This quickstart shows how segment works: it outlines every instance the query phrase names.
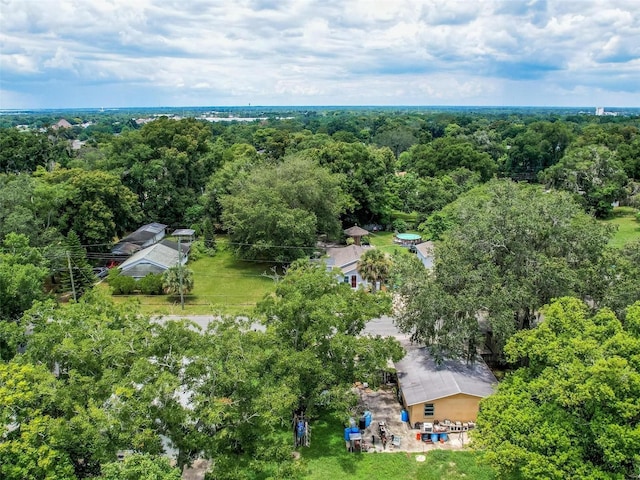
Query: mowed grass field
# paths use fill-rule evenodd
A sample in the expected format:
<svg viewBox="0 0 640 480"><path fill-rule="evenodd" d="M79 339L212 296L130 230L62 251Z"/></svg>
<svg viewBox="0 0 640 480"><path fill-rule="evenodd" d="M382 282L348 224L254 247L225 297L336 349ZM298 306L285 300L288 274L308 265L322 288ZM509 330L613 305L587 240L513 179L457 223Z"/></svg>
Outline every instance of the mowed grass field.
<svg viewBox="0 0 640 480"><path fill-rule="evenodd" d="M408 250L406 247L402 247L398 245L393 243L394 236L394 232L374 232L376 233L371 233L368 237L371 245L386 252L390 254L395 251ZM418 233L420 232L414 231L409 231L405 233Z"/></svg>
<svg viewBox="0 0 640 480"><path fill-rule="evenodd" d="M621 248L628 243L640 239L640 223L636 217L638 210L630 207L618 207L614 209L612 217L603 221L616 226L617 230L609 243L612 247Z"/></svg>
<svg viewBox="0 0 640 480"><path fill-rule="evenodd" d="M195 261L191 261L186 265L194 272L194 289L190 294L185 296L185 309L181 309L179 298L165 295L149 296L142 295L120 296L113 296L114 300L122 302L129 298L134 297L140 301L142 312L152 314L210 314L214 313L231 314L238 314L249 313L266 294L275 291L275 284L274 280L263 275L264 273L271 274L272 264L237 260L226 246L226 240L218 238L218 251L214 257L202 257ZM101 285L106 285L103 281Z"/></svg>
<svg viewBox="0 0 640 480"><path fill-rule="evenodd" d="M346 451L343 435L343 426L340 421L331 416L324 416L311 423L311 444L309 448L302 448L300 451L309 473L304 477L309 480L343 479L356 480L382 479L387 480L426 480L457 479L490 480L496 478L491 468L480 463L478 454L469 450L457 451L436 450L425 454L426 458L425 462L417 462L415 457L421 453L400 452L396 453L351 453Z"/></svg>

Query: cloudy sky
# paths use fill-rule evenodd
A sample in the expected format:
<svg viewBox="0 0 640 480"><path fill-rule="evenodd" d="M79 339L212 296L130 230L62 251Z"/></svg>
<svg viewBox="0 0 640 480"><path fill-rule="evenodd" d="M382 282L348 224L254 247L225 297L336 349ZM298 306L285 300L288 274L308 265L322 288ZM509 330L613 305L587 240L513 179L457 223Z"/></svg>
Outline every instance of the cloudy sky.
<svg viewBox="0 0 640 480"><path fill-rule="evenodd" d="M0 108L114 107L137 106L282 105L431 105L640 106L640 0L182 0L0 0Z"/></svg>

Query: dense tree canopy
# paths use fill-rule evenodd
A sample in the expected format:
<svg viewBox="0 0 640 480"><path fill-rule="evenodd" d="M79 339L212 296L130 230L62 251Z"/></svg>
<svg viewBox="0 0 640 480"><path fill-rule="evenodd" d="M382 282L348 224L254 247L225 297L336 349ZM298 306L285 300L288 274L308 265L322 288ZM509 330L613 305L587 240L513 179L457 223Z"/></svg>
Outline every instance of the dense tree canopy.
<svg viewBox="0 0 640 480"><path fill-rule="evenodd" d="M141 218L139 206L135 196L120 180L115 174L102 171L88 171L80 169L58 169L51 173L40 172L42 179L46 185L50 187L47 193L53 197L49 208L55 211L55 221L61 233L66 234L71 230L75 231L83 245L110 244L117 236L134 229Z"/></svg>
<svg viewBox="0 0 640 480"><path fill-rule="evenodd" d="M39 167L50 169L57 163L66 163L69 158L68 145L66 141L60 141L41 132L21 131L17 129L0 129L0 172L7 173L32 172Z"/></svg>
<svg viewBox="0 0 640 480"><path fill-rule="evenodd" d="M0 320L15 320L21 316L24 311L31 307L32 301L44 298L44 281L48 271L48 263L38 249L29 246L29 240L25 235L10 233L0 245Z"/></svg>
<svg viewBox="0 0 640 480"><path fill-rule="evenodd" d="M496 393L482 401L473 445L485 451L485 458L503 475L526 479L578 479L633 478L640 473L640 315L640 301L629 307L626 320L622 322L609 310L602 310L592 316L585 305L575 298L561 298L544 309L544 319L537 328L519 333L511 338L504 349L509 361L526 364L501 382Z"/></svg>
<svg viewBox="0 0 640 480"><path fill-rule="evenodd" d="M477 342L482 338L481 329L491 331L497 349L516 331L533 327L540 307L555 297L580 292L594 262L598 261L609 238L609 230L584 213L567 193L546 192L540 187L503 181L493 181L462 196L446 209L451 228L446 232L436 251L435 275L422 282L410 282L399 289L406 305L399 319L400 325L417 339L451 354L475 356Z"/></svg>
<svg viewBox="0 0 640 480"><path fill-rule="evenodd" d="M609 232L584 211L606 214L613 199L633 205L640 197L640 126L637 116L599 117L555 110L486 110L293 109L283 113L268 108L243 112L255 122L152 118L148 112L75 112L71 129L47 130L59 113L2 114L0 136L0 422L8 427L0 437L0 478L139 478L143 474L175 479L178 470L198 456L212 460L215 478L296 478L305 465L292 459L287 431L293 410L305 407L310 415L328 398L342 409L355 379L375 385L388 361L403 354L394 340L362 336L365 320L390 311L390 299L380 292L353 291L319 263L295 262L255 313L266 320L266 332L254 331L246 320L222 319L203 332L190 322L152 322L133 305L115 305L95 293L84 250L90 250L91 262L107 262L111 242L145 223L159 221L174 227L194 227L212 249L215 235L229 231L229 244L241 259L287 262L316 253L318 239L338 240L343 227L372 223L386 226L401 217L436 241L436 269L430 273L412 254L395 254L387 283L399 293L400 326L440 354L473 357L486 337L497 358L504 358L526 367L508 377L496 396L484 402L478 442L500 473L530 478L618 478L638 474L637 365L640 282L640 243L628 243L623 249L605 248ZM88 293L63 308L48 301L72 279ZM110 286L121 293L158 288L158 277L137 284L132 278L111 276ZM178 469L170 469L160 457L165 442L177 452ZM377 258L362 267L372 281L380 277ZM553 298L571 294L584 299L589 307L565 298L542 310ZM137 451L125 463L114 463L116 450ZM547 187L494 180L495 176L543 183ZM74 138L87 142L79 151L69 142ZM30 132L6 127L28 124ZM204 113L185 110L180 117Z"/></svg>
<svg viewBox="0 0 640 480"><path fill-rule="evenodd" d="M119 461L108 463L103 465L101 474L98 480L180 480L182 477L180 470L171 466L168 459L164 457L156 457L146 454L134 454L126 455L123 461Z"/></svg>
<svg viewBox="0 0 640 480"><path fill-rule="evenodd" d="M344 283L336 281L336 272L329 272L322 263L311 263L305 260L292 264L283 280L279 282L274 296L267 297L258 307L258 311L266 316L267 325L286 346L297 352L296 357L305 359L305 368L310 382L304 382L299 386L304 389L300 396L303 407L310 408L317 402L322 391L337 385L349 384L356 380L367 381L375 386L379 380L379 371L385 369L387 359L399 360L402 355L402 349L395 339L376 337L356 336L362 333L367 320L389 312L391 300L384 294L370 294L360 290L354 290Z"/></svg>
<svg viewBox="0 0 640 480"><path fill-rule="evenodd" d="M540 174L540 178L547 186L574 193L578 201L584 205L587 210L592 212L598 217L606 217L613 210L612 203L624 197L625 189L628 179L622 164L615 158L615 154L605 147L597 146L590 146L568 151L560 161Z"/></svg>
<svg viewBox="0 0 640 480"><path fill-rule="evenodd" d="M386 198L388 178L395 170L395 159L393 153L387 148L380 149L358 143L333 142L318 150L312 150L310 154L334 173L344 175L345 181L345 191L354 199L346 218L347 223L358 223L365 224L375 220L388 221L390 213Z"/></svg>
<svg viewBox="0 0 640 480"><path fill-rule="evenodd" d="M315 245L318 234L326 234L331 238L336 238L340 231L339 215L345 210L347 198L342 189L342 177L333 174L303 156L287 158L282 164L268 165L254 169L248 178L238 177L230 187L230 194L222 198L222 218L236 252L241 258L277 260L284 262L309 255Z"/></svg>

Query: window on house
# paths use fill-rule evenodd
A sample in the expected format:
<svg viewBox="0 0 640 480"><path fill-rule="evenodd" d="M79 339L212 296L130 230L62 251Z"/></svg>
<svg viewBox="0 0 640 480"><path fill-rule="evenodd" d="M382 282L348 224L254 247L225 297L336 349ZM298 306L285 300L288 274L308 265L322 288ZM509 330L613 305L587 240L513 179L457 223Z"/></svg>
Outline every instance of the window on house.
<svg viewBox="0 0 640 480"><path fill-rule="evenodd" d="M357 277L356 275L352 275L351 278L351 286L352 288L356 288L357 286Z"/></svg>
<svg viewBox="0 0 640 480"><path fill-rule="evenodd" d="M349 276L345 276L343 281L348 284L350 283L350 279Z"/></svg>
<svg viewBox="0 0 640 480"><path fill-rule="evenodd" d="M430 403L431 404L425 404L424 407L424 416L427 417L433 417L434 415L435 407L434 409L434 404Z"/></svg>

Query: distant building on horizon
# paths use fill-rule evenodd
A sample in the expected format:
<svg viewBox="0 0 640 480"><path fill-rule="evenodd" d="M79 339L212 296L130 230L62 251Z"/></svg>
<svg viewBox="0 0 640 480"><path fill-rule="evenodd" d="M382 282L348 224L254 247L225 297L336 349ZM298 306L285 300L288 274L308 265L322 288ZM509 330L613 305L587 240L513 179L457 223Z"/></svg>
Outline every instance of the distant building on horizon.
<svg viewBox="0 0 640 480"><path fill-rule="evenodd" d="M56 124L52 125L52 129L56 130L59 129L64 129L71 128L72 124L65 119L64 118L59 120Z"/></svg>
<svg viewBox="0 0 640 480"><path fill-rule="evenodd" d="M595 115L598 116L617 116L618 114L618 112L607 112L604 107L596 107L595 111Z"/></svg>

